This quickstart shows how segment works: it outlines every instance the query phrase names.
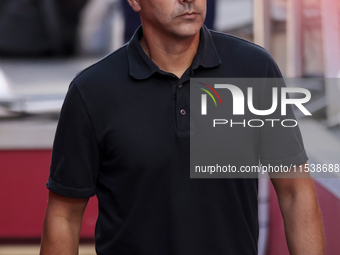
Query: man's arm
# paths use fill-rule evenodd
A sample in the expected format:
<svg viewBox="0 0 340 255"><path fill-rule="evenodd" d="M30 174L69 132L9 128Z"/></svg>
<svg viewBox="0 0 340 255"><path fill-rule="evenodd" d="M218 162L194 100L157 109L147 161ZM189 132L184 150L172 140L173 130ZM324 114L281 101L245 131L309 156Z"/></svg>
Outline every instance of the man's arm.
<svg viewBox="0 0 340 255"><path fill-rule="evenodd" d="M291 255L325 255L325 245L323 227L321 212L319 207L313 182L308 173L304 173L306 178L290 178L286 179L282 178L273 178L271 179L277 194L280 207L284 222L286 237L289 251Z"/></svg>
<svg viewBox="0 0 340 255"><path fill-rule="evenodd" d="M64 197L57 194L49 190L49 198L46 213L43 230L41 245L40 255L52 255L57 254L70 255L74 255L78 254L79 244L79 239L83 216L88 200L89 199L79 199Z"/></svg>

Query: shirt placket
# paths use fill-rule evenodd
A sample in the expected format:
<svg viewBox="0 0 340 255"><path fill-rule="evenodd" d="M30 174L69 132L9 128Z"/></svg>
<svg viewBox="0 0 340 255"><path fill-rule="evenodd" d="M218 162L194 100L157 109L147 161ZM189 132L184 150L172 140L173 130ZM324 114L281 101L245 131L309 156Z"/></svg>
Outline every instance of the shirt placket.
<svg viewBox="0 0 340 255"><path fill-rule="evenodd" d="M188 137L190 132L190 93L189 79L183 80L185 79L181 79L177 80L175 92L176 94L175 98L176 102L175 103L177 131L177 136L180 137Z"/></svg>

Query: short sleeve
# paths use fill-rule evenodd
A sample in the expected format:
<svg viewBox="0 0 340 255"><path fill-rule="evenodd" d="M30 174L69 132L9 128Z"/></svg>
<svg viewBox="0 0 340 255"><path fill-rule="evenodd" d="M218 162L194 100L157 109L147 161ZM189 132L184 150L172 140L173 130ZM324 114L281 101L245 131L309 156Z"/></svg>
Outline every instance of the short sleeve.
<svg viewBox="0 0 340 255"><path fill-rule="evenodd" d="M97 142L95 131L91 123L91 119L87 112L85 104L74 81L70 86L63 105L58 123L52 152L52 156L49 179L46 185L48 189L60 195L75 198L87 198L95 195L96 181L99 167L100 151L101 151Z"/></svg>
<svg viewBox="0 0 340 255"><path fill-rule="evenodd" d="M266 165L279 166L279 165L288 166L300 165L308 160L299 127L293 111L291 105L287 103L286 111L286 115L282 115L281 110L281 88L286 86L279 69L273 59L272 60L267 81L266 84L265 95L262 104L263 109L270 109L272 105L272 91L273 87L277 87L278 93L278 105L276 111L270 115L261 117L265 124L261 129L260 134L260 160L262 165Z"/></svg>

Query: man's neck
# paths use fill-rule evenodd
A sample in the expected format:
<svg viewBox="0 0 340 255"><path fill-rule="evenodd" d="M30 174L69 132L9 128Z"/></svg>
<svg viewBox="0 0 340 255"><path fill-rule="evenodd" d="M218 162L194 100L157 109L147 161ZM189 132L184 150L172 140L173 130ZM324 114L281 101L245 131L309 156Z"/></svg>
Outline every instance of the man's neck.
<svg viewBox="0 0 340 255"><path fill-rule="evenodd" d="M170 38L163 35L156 35L151 31L143 30L143 36L140 41L140 43L144 51L153 62L162 70L174 74L180 78L186 70L190 67L195 56L197 52L199 42L200 34L199 32L191 37L185 38Z"/></svg>

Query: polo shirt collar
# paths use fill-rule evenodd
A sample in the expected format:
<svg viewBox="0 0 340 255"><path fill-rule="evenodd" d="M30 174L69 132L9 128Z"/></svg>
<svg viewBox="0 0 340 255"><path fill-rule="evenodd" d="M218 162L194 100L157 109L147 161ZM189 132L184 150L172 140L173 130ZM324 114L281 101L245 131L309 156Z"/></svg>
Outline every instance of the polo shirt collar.
<svg viewBox="0 0 340 255"><path fill-rule="evenodd" d="M136 31L127 46L127 51L129 67L129 73L133 78L141 80L148 78L156 72L162 72L159 68L146 54L142 48L140 44L140 40L143 35L142 25ZM200 31L200 40L197 52L193 60L191 68L194 70L201 66L205 68L210 68L218 66L221 62L213 41L210 31L209 31L204 24Z"/></svg>

